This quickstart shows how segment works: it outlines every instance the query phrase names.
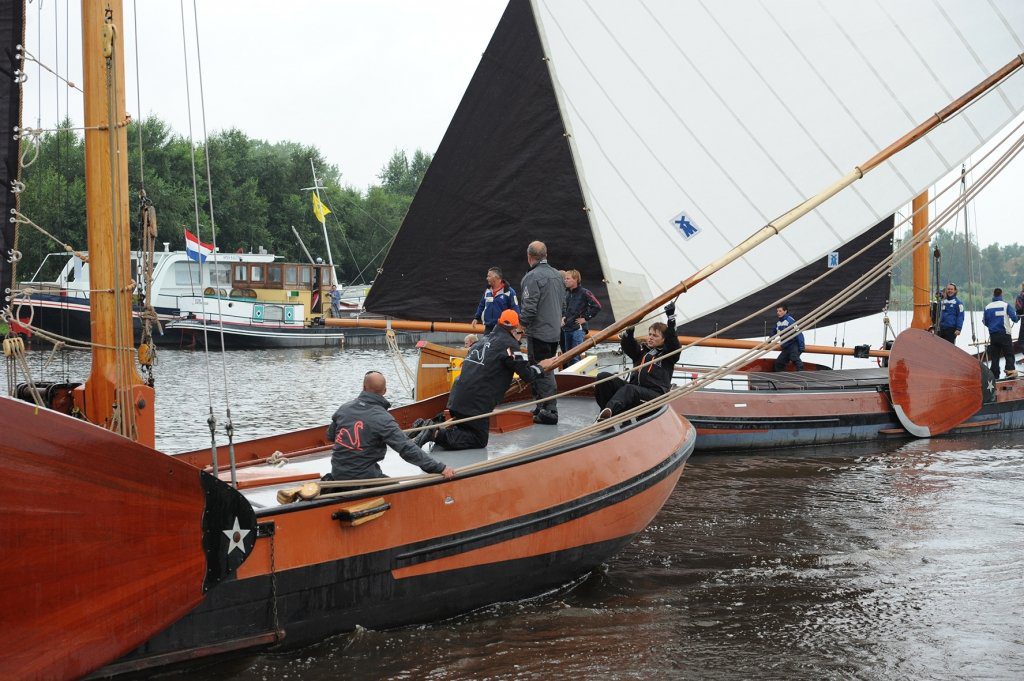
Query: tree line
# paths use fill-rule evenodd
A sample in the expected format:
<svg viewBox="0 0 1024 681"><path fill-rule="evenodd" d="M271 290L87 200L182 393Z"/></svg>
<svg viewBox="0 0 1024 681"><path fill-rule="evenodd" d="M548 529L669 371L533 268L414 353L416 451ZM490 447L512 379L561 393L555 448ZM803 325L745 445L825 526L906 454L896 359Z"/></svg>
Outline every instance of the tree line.
<svg viewBox="0 0 1024 681"><path fill-rule="evenodd" d="M958 295L969 309L981 310L990 301L993 288L1002 288L1006 299L1011 300L1016 296L1024 279L1024 245L1013 243L1005 245L991 244L982 248L972 241L968 247L965 234L944 229L932 239L930 246L932 252L930 286L933 294L950 282L955 283L959 291ZM893 274L891 306L895 309L911 309L913 300L911 264L908 260L895 266ZM936 260L933 252L937 250L941 256Z"/></svg>
<svg viewBox="0 0 1024 681"><path fill-rule="evenodd" d="M294 225L313 257L329 262L320 224L313 215L311 193L300 189L313 186L310 160L323 187L319 196L331 212L326 221L333 257L342 283L367 283L373 279L430 163L432 156L417 149L410 160L405 151L397 150L383 166L377 183L364 191L342 184L339 169L326 161L318 148L287 141L272 143L251 138L236 128L216 133L209 138L209 161L217 244L221 252L258 251L261 247L292 262L308 261L290 228ZM171 250L184 249L184 228L196 233L197 216L193 190L193 163L195 170L199 234L204 242L211 242L210 203L206 180L206 149L173 132L163 120L153 117L128 124L130 213L133 229L133 248L139 246L137 218L140 188L156 208L159 228L157 243L169 242ZM67 119L57 130L41 135L37 159L21 171L26 190L21 196L20 212L62 241L79 250L86 250L84 140ZM32 229L22 226L18 244L23 256L18 278L27 279L48 252L61 251L60 246ZM43 278L53 278L64 259L39 274Z"/></svg>
<svg viewBox="0 0 1024 681"><path fill-rule="evenodd" d="M294 225L313 256L328 261L320 224L314 216L309 192L300 190L313 184L310 159L323 186L320 197L332 212L327 218L328 235L341 282L369 283L374 277L430 163L431 156L417 149L410 160L405 151L397 150L383 165L377 183L364 191L342 184L339 168L328 163L317 148L287 141L274 143L253 139L235 128L212 134L208 143L218 246L223 252L258 251L261 247L290 261L307 260L290 228ZM193 162L195 169L200 237L209 243L211 235L206 177L206 150L201 146L194 147L156 116L129 124L129 176L132 224L136 226L140 187L156 207L159 226L158 243L169 242L172 249L184 249L184 227L195 232L196 212L193 197ZM43 134L37 158L21 174L27 189L21 197L21 212L74 249L86 249L84 139L66 120L56 131ZM938 268L941 284L956 282L966 305L979 310L989 301L993 287L1003 287L1008 297L1015 296L1024 277L1024 246L1017 244L967 247L963 232L941 231L930 245L941 253ZM24 255L18 277L27 279L48 252L61 250L58 245L24 226L18 245ZM907 310L912 304L910 262L898 264L893 273L890 308ZM40 273L41 278L54 278L56 267Z"/></svg>

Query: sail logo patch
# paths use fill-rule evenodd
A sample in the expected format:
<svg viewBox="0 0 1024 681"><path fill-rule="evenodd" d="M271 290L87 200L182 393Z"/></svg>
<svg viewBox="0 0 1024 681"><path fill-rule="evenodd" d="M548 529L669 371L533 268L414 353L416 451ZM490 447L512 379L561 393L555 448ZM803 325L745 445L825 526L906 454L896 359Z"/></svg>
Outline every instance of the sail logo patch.
<svg viewBox="0 0 1024 681"><path fill-rule="evenodd" d="M839 266L839 251L835 251L829 253L827 257L827 269L835 268Z"/></svg>
<svg viewBox="0 0 1024 681"><path fill-rule="evenodd" d="M690 218L684 211L672 218L671 223L678 230L685 240L689 240L700 232L701 230Z"/></svg>
<svg viewBox="0 0 1024 681"><path fill-rule="evenodd" d="M364 426L364 422L360 420L355 422L350 433L349 428L339 428L335 438L335 443L343 448L355 451L361 449L361 437L360 433Z"/></svg>

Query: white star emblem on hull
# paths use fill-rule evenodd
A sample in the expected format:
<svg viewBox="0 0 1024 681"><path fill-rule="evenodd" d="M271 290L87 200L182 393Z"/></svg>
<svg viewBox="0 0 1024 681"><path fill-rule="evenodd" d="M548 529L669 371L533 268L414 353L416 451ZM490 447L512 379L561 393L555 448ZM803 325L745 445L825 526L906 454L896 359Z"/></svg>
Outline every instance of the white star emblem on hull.
<svg viewBox="0 0 1024 681"><path fill-rule="evenodd" d="M228 537L230 542L226 553L230 555L233 550L239 550L245 554L245 549L243 543L244 538L252 531L248 529L241 529L238 517L235 517L234 521L233 528L229 530L224 530L223 533Z"/></svg>

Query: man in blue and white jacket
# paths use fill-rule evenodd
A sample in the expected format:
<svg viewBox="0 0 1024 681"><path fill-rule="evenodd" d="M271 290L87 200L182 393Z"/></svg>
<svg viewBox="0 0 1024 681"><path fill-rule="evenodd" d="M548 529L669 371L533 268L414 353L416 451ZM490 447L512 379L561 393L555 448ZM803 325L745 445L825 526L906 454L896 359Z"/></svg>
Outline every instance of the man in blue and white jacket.
<svg viewBox="0 0 1024 681"><path fill-rule="evenodd" d="M938 329L938 336L956 345L956 337L961 333L965 316L963 303L957 296L957 286L950 282L945 289L944 296L940 302L940 309Z"/></svg>
<svg viewBox="0 0 1024 681"><path fill-rule="evenodd" d="M478 323L483 322L485 333L490 333L494 328L501 314L506 310L512 310L519 314L520 308L516 292L503 278L501 269L497 267L492 267L487 270L486 279L488 286L481 299L471 324L475 328Z"/></svg>
<svg viewBox="0 0 1024 681"><path fill-rule="evenodd" d="M790 361L794 363L796 371L803 371L804 365L799 355L805 350L805 342L803 332L782 342L780 354L776 359L774 365L774 371L779 372L785 370ZM788 306L784 304L777 307L776 311L778 320L776 324L776 339L797 324L794 318L788 314Z"/></svg>
<svg viewBox="0 0 1024 681"><path fill-rule="evenodd" d="M992 301L985 308L983 318L984 323L989 331L990 338L988 350L993 375L998 379L1000 375L1000 358L1006 357L1006 377L1013 377L1017 375L1015 364L1011 333L1013 325L1019 318L1013 306L1009 306L1002 298L1003 292L1001 288L994 288Z"/></svg>

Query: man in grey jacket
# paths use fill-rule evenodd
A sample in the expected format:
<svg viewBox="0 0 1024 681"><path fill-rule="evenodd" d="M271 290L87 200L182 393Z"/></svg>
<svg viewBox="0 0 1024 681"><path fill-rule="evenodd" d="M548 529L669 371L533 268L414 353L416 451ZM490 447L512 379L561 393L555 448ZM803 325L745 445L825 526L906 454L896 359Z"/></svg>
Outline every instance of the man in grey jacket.
<svg viewBox="0 0 1024 681"><path fill-rule="evenodd" d="M520 324L526 329L528 356L530 364L537 364L546 359L554 357L557 352L561 323L561 310L565 292L563 279L559 272L548 264L546 245L538 240L528 245L527 256L530 269L523 278L521 284L522 299L521 303ZM553 426L558 421L557 402L552 399L540 403L534 411L534 422ZM554 374L546 373L531 384L535 399L542 399L556 394L557 390Z"/></svg>
<svg viewBox="0 0 1024 681"><path fill-rule="evenodd" d="M370 371L364 376L363 390L356 399L341 406L335 413L327 430L327 439L334 443L331 478L335 480L364 479L385 477L378 463L384 459L388 445L400 454L403 459L419 467L426 473L439 473L449 480L454 476L454 470L423 452L399 427L393 416L388 411L390 404L384 397L387 388L385 376L376 371Z"/></svg>

